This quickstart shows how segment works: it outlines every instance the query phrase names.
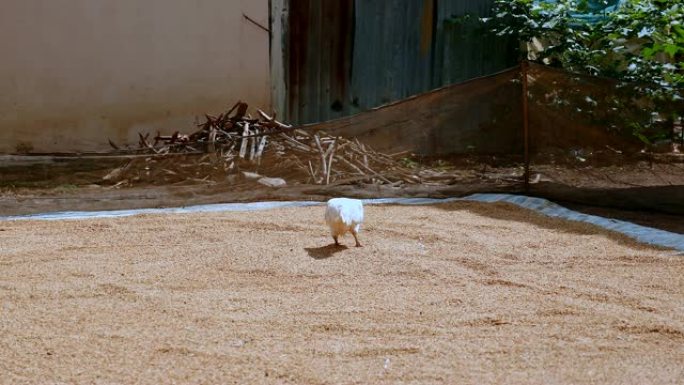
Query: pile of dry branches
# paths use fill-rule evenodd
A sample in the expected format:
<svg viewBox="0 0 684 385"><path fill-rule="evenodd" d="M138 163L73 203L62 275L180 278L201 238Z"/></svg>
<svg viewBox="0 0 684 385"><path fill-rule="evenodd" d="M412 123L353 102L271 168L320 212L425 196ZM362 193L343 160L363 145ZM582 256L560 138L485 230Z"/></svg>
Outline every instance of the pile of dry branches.
<svg viewBox="0 0 684 385"><path fill-rule="evenodd" d="M149 133L143 134L139 132L139 148L137 152L156 154L181 153L211 153L230 148L238 141L243 142L240 148L243 159L247 152L247 141L242 139L252 139L253 144L257 142L257 138L261 138L258 146L259 154L263 151L266 141L265 136L276 132L287 131L293 128L276 120L275 114L271 117L261 110L257 110L261 119L253 117L247 113L248 105L239 101L228 111L217 116L205 115L206 121L198 125L199 129L188 135L177 131L170 135L161 135L158 131L156 136L151 139ZM110 140L110 145L119 152L120 147ZM257 152L251 151L250 157L255 157Z"/></svg>
<svg viewBox="0 0 684 385"><path fill-rule="evenodd" d="M308 183L323 184L328 184L344 179L365 180L382 184L420 183L421 179L415 175L415 171L401 164L399 159L409 154L405 152L390 155L377 152L355 139L351 140L341 137L328 136L323 132L311 133L301 129L295 129L291 134L281 133L272 138L271 149L276 151L272 154L280 160L297 167L302 173L308 175Z"/></svg>
<svg viewBox="0 0 684 385"><path fill-rule="evenodd" d="M157 135L150 140L149 135L140 134L138 154L148 154L130 160L105 176L104 180L117 185L130 185L138 183L163 184L191 183L202 182L210 184L226 181L233 182L243 179L244 171L285 179L289 184L321 184L361 182L396 185L421 183L440 184L450 184L463 177L453 170L449 172L421 167L405 160L409 153L385 154L375 151L357 140L328 135L321 131L311 132L276 121L275 113L270 116L258 109L259 118L254 119L247 113L248 105L239 101L227 112L216 117L207 115L204 123L199 124L199 129L188 135L177 132L168 136Z"/></svg>

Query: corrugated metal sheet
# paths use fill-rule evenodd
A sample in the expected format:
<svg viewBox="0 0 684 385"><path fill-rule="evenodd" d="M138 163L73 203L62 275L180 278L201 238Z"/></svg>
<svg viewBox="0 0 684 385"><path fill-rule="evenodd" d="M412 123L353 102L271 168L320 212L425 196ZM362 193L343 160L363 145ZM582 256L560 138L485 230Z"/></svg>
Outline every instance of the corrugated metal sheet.
<svg viewBox="0 0 684 385"><path fill-rule="evenodd" d="M349 0L333 1L289 0L289 24L286 33L284 55L286 97L280 110L285 110L288 120L297 123L324 121L358 112L449 84L496 72L515 64L515 54L508 40L484 36L463 23L454 23L454 17L470 14L478 17L489 16L493 0Z"/></svg>
<svg viewBox="0 0 684 385"><path fill-rule="evenodd" d="M288 121L297 123L324 120L349 114L348 106L351 65L351 56L353 40L353 0L326 1L308 0L290 0L289 13L289 24L286 33L285 55L286 95L285 106L278 106L287 113L286 117Z"/></svg>
<svg viewBox="0 0 684 385"><path fill-rule="evenodd" d="M438 1L437 14L438 21L436 25L435 42L435 58L433 70L433 87L454 83L497 72L514 64L516 59L515 46L507 39L482 34L477 30L465 24L454 22L454 18L468 14L483 17L491 16L491 10L495 0L480 0L474 1L452 0L450 1Z"/></svg>
<svg viewBox="0 0 684 385"><path fill-rule="evenodd" d="M432 88L431 75L433 31L433 0L392 1L372 0L356 1L355 17L356 21L352 71L351 103L354 109L367 109L412 95Z"/></svg>

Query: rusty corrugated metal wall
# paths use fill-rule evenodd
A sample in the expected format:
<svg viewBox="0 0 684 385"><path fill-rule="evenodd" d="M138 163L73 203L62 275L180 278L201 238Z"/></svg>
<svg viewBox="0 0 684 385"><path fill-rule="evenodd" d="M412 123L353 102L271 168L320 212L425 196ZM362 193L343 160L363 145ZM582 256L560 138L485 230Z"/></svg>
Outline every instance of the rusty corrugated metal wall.
<svg viewBox="0 0 684 385"><path fill-rule="evenodd" d="M454 17L470 14L477 16L489 16L493 0L349 0L327 1L303 0L271 0L287 21L275 38L282 38L282 52L273 53L282 57L285 90L277 90L284 96L275 108L285 112L285 118L294 123L311 123L345 116L449 84L496 72L515 64L515 52L507 40L483 36L459 23L452 22Z"/></svg>
<svg viewBox="0 0 684 385"><path fill-rule="evenodd" d="M287 112L285 117L291 122L302 123L323 120L348 114L348 101L350 93L351 54L354 34L353 27L353 0L326 1L310 0L289 0L289 18L284 33L284 66L286 106L276 106Z"/></svg>

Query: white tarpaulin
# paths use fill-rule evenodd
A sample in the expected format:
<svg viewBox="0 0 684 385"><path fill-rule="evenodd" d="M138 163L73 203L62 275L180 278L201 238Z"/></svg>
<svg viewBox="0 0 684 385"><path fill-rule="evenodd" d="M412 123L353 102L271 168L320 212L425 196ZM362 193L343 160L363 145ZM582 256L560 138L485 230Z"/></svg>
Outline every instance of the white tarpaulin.
<svg viewBox="0 0 684 385"><path fill-rule="evenodd" d="M544 199L508 194L476 194L461 198L434 199L428 198L392 198L370 199L364 200L364 204L391 204L412 205L435 204L462 200L484 202L506 202L541 213L547 216L588 223L623 234L640 242L674 249L684 252L684 235L638 225L633 223L576 212ZM166 208L80 212L60 212L19 216L0 217L0 220L69 220L120 217L143 214L205 213L210 212L239 211L252 211L291 207L304 207L324 204L322 202L300 201L233 203L200 205L175 208Z"/></svg>

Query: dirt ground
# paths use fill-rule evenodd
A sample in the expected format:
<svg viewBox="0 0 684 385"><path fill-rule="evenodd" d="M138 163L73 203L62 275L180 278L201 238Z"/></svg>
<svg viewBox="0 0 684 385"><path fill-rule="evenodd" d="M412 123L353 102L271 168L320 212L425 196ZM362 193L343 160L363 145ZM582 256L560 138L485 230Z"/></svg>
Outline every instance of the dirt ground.
<svg viewBox="0 0 684 385"><path fill-rule="evenodd" d="M437 206L368 206L366 226L360 238L365 247L356 249L350 236L342 240L348 247L334 248L323 224L322 206L247 213L147 216L113 219L50 222L28 221L0 222L0 384L98 383L145 384L176 383L411 384L502 383L547 384L684 384L684 258L671 251L650 248L592 226L543 217L510 205L461 202Z"/></svg>

